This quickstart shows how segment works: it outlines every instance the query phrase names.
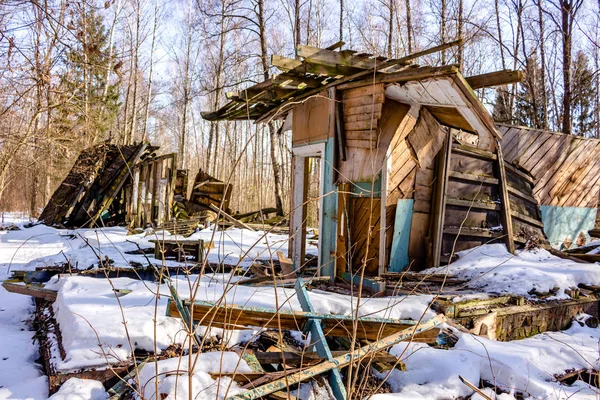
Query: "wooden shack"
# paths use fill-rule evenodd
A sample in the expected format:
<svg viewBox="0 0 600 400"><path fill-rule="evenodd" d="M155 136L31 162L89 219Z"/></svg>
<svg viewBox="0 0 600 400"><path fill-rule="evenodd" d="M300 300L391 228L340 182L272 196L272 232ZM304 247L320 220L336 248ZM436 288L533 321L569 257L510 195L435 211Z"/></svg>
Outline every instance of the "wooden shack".
<svg viewBox="0 0 600 400"><path fill-rule="evenodd" d="M530 240L543 240L541 217L533 192L534 178L519 168L504 164L500 143L502 135L472 89L518 81L523 77L517 71L503 71L464 79L457 66L425 67L410 64L419 57L457 44L447 44L400 59L388 59L346 50L335 51L339 43L326 49L299 45L300 61L273 55L272 63L285 72L238 93L228 93L230 102L217 111L203 114L205 120L251 119L261 122L279 118L292 129L293 172L290 219L291 257L296 268L304 264L308 161L313 156L321 159L319 242L319 267L322 275L337 276L394 274L408 268L417 269L446 263L458 251L494 241L504 242L510 251Z"/></svg>

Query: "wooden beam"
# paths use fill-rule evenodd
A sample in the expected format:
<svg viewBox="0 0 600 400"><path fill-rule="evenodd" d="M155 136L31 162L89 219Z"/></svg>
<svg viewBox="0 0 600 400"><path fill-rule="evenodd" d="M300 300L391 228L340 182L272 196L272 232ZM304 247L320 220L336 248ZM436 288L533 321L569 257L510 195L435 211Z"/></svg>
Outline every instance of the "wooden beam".
<svg viewBox="0 0 600 400"><path fill-rule="evenodd" d="M264 385L228 398L227 400L250 400L257 399L271 393L287 388L292 385L300 383L334 369L340 369L352 363L360 362L371 354L381 351L412 337L416 334L431 329L447 320L443 315L439 315L416 326L408 328L360 348L356 350L309 368L300 371Z"/></svg>
<svg viewBox="0 0 600 400"><path fill-rule="evenodd" d="M432 253L431 262L433 267L440 267L444 227L444 218L445 216L448 180L448 173L450 170L450 164L452 149L452 136L449 130L444 145L437 158L436 167L436 181L433 199L434 204L431 222L431 228L430 237L432 237Z"/></svg>
<svg viewBox="0 0 600 400"><path fill-rule="evenodd" d="M2 285L8 292L25 295L31 296L37 298L39 298L53 302L57 299L57 291L48 289L44 289L43 287L39 286L24 284L8 282L4 281Z"/></svg>
<svg viewBox="0 0 600 400"><path fill-rule="evenodd" d="M299 73L306 73L329 76L335 78L341 78L345 76L354 74L364 69L340 65L334 66L314 63L307 61L302 61L281 56L276 55L272 55L271 64L283 71L293 71Z"/></svg>
<svg viewBox="0 0 600 400"><path fill-rule="evenodd" d="M496 185L499 183L498 179L490 177L465 173L454 171L449 171L449 177L454 179L463 180L476 183L491 184Z"/></svg>
<svg viewBox="0 0 600 400"><path fill-rule="evenodd" d="M375 340L410 326L415 325L417 321L370 317L362 317L357 320L354 315L338 315L299 311L268 309L258 307L242 306L233 304L229 305L218 305L212 302L196 301L193 307L193 320L200 325L209 325L225 329L242 330L248 327L262 327L273 329L281 328L287 330L298 330L303 328L311 318L321 320L323 327L326 336L335 336L348 337L352 333L354 324L358 322L357 333L357 339ZM167 310L167 315L180 318L180 313L176 304L170 300ZM190 307L190 301L184 301L184 308L189 311Z"/></svg>
<svg viewBox="0 0 600 400"><path fill-rule="evenodd" d="M240 228L245 229L252 231L256 230L246 224L236 219L227 213L217 207L213 204L209 202L208 207L218 215L222 216L236 226Z"/></svg>
<svg viewBox="0 0 600 400"><path fill-rule="evenodd" d="M459 72L458 66L452 65L447 65L449 66L435 67L409 67L398 72L377 75L375 78L357 82L344 83L337 86L338 90L344 90L381 83L395 83L426 79L433 77L455 74Z"/></svg>
<svg viewBox="0 0 600 400"><path fill-rule="evenodd" d="M500 144L498 142L497 147L497 166L499 174L500 184L500 191L502 206L502 219L505 236L505 240L508 251L512 254L515 254L515 245L513 231L511 206L508 189L508 182L506 176L505 165Z"/></svg>
<svg viewBox="0 0 600 400"><path fill-rule="evenodd" d="M298 56L302 57L307 61L311 63L326 65L333 67L337 67L339 65L362 69L371 69L383 63L371 58L362 56L356 56L343 52L338 52L306 45L299 45L297 48L297 52Z"/></svg>
<svg viewBox="0 0 600 400"><path fill-rule="evenodd" d="M498 71L469 77L464 78L472 89L479 89L481 88L505 85L522 82L525 77L524 71L514 70L502 70Z"/></svg>

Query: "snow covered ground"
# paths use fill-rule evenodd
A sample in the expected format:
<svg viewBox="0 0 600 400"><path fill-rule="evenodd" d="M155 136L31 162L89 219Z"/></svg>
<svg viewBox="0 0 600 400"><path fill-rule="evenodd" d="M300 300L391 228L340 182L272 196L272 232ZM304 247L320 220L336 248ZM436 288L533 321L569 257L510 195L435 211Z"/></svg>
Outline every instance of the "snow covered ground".
<svg viewBox="0 0 600 400"><path fill-rule="evenodd" d="M421 344L395 346L391 351L405 360L408 370L404 372L393 371L388 378L393 393L375 395L377 399L437 398L444 399L471 395L472 391L457 379L459 375L478 386L480 377L511 393L522 393L533 398L600 398L595 389L580 382L570 387L557 384L552 377L572 368L598 367L600 330L575 325L567 331L543 334L520 341L501 343L464 333L457 333L460 341L450 350L435 349ZM155 343L159 350L186 340L180 320L165 316L168 288L153 282L122 278L110 280L79 276L54 278L47 286L60 291L54 309L62 331L66 357L58 366L62 370L99 366L129 358L136 349L153 351ZM117 267L128 267L133 263L148 264L144 255L126 254L134 249L152 247L144 234L130 235L122 228L63 230L38 225L14 231L0 231L0 280L6 279L12 270L32 269L67 262L84 269L98 264L98 254L109 257ZM449 267L430 272L445 272L471 280L468 287L481 291L480 298L492 293L508 293L526 296L533 288L541 293L559 286L558 298L567 298L564 290L579 283L600 284L600 266L593 264L579 264L557 258L542 250L510 255L502 245L488 245L460 253L460 259ZM38 356L37 343L33 343L28 323L34 305L29 297L8 293L0 286L0 399L44 399L48 397L46 379L35 360ZM227 274L211 274L203 276L177 276L173 281L182 298L189 297L191 289L196 291L198 300L216 301L222 298L228 303L273 308L276 300L287 309L301 310L293 289L229 285L228 281L238 279ZM287 236L231 229L214 236L215 246L208 255L209 261L248 266L256 259L270 259L279 250L287 252ZM205 399L222 398L240 390L236 384L226 379L214 380L209 373L238 367L239 372L249 367L234 353L201 353L191 378L193 395ZM152 398L158 385L159 392L169 394L173 398L187 398L189 372L184 360L174 359L146 365L139 374L145 397ZM398 296L394 297L362 299L358 315L419 319L424 312L428 318L434 314L427 308L433 296ZM314 290L309 294L317 312L349 315L355 312L356 300L346 295ZM97 382L72 379L52 399L101 399L107 396ZM230 345L247 340L257 332L259 328L233 332L213 329L211 335L227 335L224 339ZM302 400L312 398L312 385L304 385L297 394ZM213 231L196 232L193 237L210 241ZM307 246L313 254L317 248ZM500 398L513 398L507 393Z"/></svg>
<svg viewBox="0 0 600 400"><path fill-rule="evenodd" d="M538 249L530 251L520 251L515 256L508 252L504 244L490 244L456 253L460 259L447 266L426 270L425 273L446 273L469 281L467 287L480 290L486 293L510 294L533 298L529 292L546 293L553 289L559 288L553 299L559 299L570 298L565 293L566 289L576 287L580 283L595 285L600 284L600 266L592 263L585 264L559 258L542 249Z"/></svg>

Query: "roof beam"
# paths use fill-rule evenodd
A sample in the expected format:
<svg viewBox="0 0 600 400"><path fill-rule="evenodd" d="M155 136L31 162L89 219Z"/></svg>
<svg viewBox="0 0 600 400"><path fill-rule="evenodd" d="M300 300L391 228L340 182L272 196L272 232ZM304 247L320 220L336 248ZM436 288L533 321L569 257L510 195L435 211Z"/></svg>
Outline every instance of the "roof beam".
<svg viewBox="0 0 600 400"><path fill-rule="evenodd" d="M305 74L326 75L335 78L339 78L356 73L363 69L344 66L343 65L333 66L321 64L317 64L306 61L302 61L277 55L272 55L271 60L271 64L283 71L292 71Z"/></svg>
<svg viewBox="0 0 600 400"><path fill-rule="evenodd" d="M327 65L332 67L336 67L339 65L363 69L371 69L383 62L367 57L356 56L345 52L338 52L305 45L299 45L297 48L297 52L298 56L302 57L307 61L311 63Z"/></svg>
<svg viewBox="0 0 600 400"><path fill-rule="evenodd" d="M514 70L502 70L498 71L469 77L465 78L473 90L474 89L481 89L479 88L498 86L522 82L525 77L524 71Z"/></svg>

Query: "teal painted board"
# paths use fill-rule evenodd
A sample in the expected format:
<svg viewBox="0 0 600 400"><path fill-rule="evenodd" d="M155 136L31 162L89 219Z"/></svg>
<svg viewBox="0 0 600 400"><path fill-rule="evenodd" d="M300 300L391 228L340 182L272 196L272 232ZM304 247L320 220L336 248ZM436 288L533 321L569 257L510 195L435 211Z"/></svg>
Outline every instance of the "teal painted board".
<svg viewBox="0 0 600 400"><path fill-rule="evenodd" d="M381 197L381 179L378 178L375 182L351 182L352 191L353 195L357 195L366 197L370 197L372 193L374 197ZM378 177L381 175L380 173Z"/></svg>
<svg viewBox="0 0 600 400"><path fill-rule="evenodd" d="M319 232L321 249L319 249L320 253L321 267L320 272L321 276L330 276L333 282L336 274L333 253L335 255L337 234L337 212L338 204L337 187L334 183L334 176L333 165L335 165L334 155L335 153L335 143L334 138L330 138L326 143L322 162L323 174L323 182L322 184L324 196L322 202L322 224L321 228L322 232Z"/></svg>
<svg viewBox="0 0 600 400"><path fill-rule="evenodd" d="M410 234L410 230L412 219L413 207L414 199L400 199L397 205L395 217L393 238L390 259L390 265L388 269L391 272L400 272L409 265L409 258L408 254Z"/></svg>
<svg viewBox="0 0 600 400"><path fill-rule="evenodd" d="M597 210L596 208L570 207L548 206L541 205L542 221L544 225L544 231L551 246L555 248L560 248L566 238L571 239L574 245L581 231L583 232L587 240L590 238L587 231L594 228Z"/></svg>

